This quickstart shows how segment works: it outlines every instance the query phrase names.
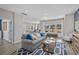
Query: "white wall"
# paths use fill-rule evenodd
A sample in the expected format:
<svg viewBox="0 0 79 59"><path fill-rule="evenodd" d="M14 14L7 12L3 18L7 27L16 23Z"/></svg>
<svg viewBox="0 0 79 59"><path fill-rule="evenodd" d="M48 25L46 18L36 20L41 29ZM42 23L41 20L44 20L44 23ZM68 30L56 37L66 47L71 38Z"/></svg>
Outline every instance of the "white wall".
<svg viewBox="0 0 79 59"><path fill-rule="evenodd" d="M23 24L24 20L24 16L19 14L14 13L14 42L16 43L21 41L21 37L23 33L24 29Z"/></svg>
<svg viewBox="0 0 79 59"><path fill-rule="evenodd" d="M12 20L13 18L13 14L12 16L13 12L0 8L0 15L3 19L7 19Z"/></svg>
<svg viewBox="0 0 79 59"><path fill-rule="evenodd" d="M74 14L73 13L71 14L67 14L64 19L64 35L67 34L68 36L68 34L73 32L74 30Z"/></svg>

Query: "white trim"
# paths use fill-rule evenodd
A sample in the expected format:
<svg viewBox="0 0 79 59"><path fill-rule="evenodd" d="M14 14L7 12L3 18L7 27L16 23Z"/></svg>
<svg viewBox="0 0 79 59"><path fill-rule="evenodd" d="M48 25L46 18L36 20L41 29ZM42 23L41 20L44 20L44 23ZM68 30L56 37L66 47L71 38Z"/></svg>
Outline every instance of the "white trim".
<svg viewBox="0 0 79 59"><path fill-rule="evenodd" d="M17 41L14 41L13 44L21 42L21 40Z"/></svg>
<svg viewBox="0 0 79 59"><path fill-rule="evenodd" d="M3 39L5 40L11 43L12 43L11 40Z"/></svg>

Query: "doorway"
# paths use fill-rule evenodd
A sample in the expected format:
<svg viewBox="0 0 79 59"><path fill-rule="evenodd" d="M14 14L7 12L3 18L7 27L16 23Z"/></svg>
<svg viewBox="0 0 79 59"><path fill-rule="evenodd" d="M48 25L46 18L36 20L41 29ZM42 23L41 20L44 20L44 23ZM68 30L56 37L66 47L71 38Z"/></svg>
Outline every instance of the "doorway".
<svg viewBox="0 0 79 59"><path fill-rule="evenodd" d="M10 20L2 20L2 29L3 35L3 39L9 42L11 42L10 37Z"/></svg>
<svg viewBox="0 0 79 59"><path fill-rule="evenodd" d="M1 45L3 41L3 37L2 26L2 19L0 19L0 43Z"/></svg>

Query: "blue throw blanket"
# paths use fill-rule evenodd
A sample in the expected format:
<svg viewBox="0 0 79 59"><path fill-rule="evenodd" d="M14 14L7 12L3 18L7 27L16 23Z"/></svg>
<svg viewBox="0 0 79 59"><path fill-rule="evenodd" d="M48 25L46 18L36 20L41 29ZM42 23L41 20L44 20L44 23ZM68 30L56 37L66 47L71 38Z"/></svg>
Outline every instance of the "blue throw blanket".
<svg viewBox="0 0 79 59"><path fill-rule="evenodd" d="M27 34L26 37L26 39L30 40L34 39L33 38L31 34Z"/></svg>
<svg viewBox="0 0 79 59"><path fill-rule="evenodd" d="M26 39L31 40L33 39L32 34L28 33L30 34L24 34L22 35L22 39Z"/></svg>

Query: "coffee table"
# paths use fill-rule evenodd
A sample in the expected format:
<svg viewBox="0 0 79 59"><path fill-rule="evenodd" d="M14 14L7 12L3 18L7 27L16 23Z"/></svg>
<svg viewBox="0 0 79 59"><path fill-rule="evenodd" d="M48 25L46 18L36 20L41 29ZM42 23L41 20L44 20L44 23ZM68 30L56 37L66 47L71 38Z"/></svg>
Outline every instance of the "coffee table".
<svg viewBox="0 0 79 59"><path fill-rule="evenodd" d="M42 42L42 47L44 51L52 53L54 52L55 42L55 40L53 40L49 38L50 39L46 39L46 40Z"/></svg>

